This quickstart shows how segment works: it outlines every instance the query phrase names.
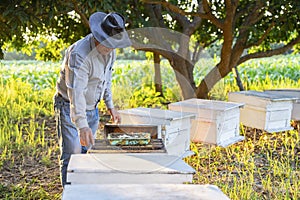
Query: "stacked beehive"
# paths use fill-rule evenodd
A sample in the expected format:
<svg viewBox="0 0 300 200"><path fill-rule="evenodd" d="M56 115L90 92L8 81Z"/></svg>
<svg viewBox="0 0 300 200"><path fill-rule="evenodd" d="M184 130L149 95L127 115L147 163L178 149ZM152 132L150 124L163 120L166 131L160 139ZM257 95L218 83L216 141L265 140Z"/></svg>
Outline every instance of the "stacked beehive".
<svg viewBox="0 0 300 200"><path fill-rule="evenodd" d="M169 104L169 109L182 112L194 113L196 116L196 118L192 120L191 135L191 140L194 142L202 142L220 146L225 147L232 144L244 139L244 137L239 135L239 125L240 109L244 104L238 103L198 99L190 99L183 101Z"/></svg>
<svg viewBox="0 0 300 200"><path fill-rule="evenodd" d="M277 132L291 130L292 128L290 124L292 113L293 106L293 102L297 100L297 98L289 96L282 95L277 93L261 92L257 91L243 91L241 92L235 92L229 93L228 100L235 102L241 102L245 103L245 105L241 112L240 120L243 125L264 130L268 132Z"/></svg>

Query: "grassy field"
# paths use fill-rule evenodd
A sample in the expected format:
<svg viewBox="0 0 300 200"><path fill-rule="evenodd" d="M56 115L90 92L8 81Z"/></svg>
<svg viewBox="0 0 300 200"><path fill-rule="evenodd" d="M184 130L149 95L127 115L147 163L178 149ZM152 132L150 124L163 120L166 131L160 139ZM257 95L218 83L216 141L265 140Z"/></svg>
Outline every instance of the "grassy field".
<svg viewBox="0 0 300 200"><path fill-rule="evenodd" d="M60 64L30 61L22 62L5 61L0 64L0 182L0 199L60 199L62 190L60 186L59 177L58 158L59 150L56 137L52 106L52 98L55 91L55 82L58 76ZM300 199L300 164L300 147L299 124L292 122L295 130L271 134L263 131L242 126L240 128L241 134L245 136L245 140L225 148L211 146L199 143L192 143L191 148L196 154L184 160L195 168L197 172L193 180L193 184L215 184L232 199ZM120 109L139 106L154 107L165 107L167 102L172 102L180 100L180 91L171 68L163 60L162 67L164 98L154 92L153 79L153 68L151 63L147 61L118 61L115 68L113 80L113 90L115 103ZM272 58L258 60L246 63L239 67L244 86L248 90L259 90L275 88L300 88L300 56L280 56ZM233 75L231 74L216 85L209 95L211 99L226 100L228 92L238 90ZM206 60L202 59L196 67L194 74L197 83L214 64L214 59ZM104 104L100 104L100 111L105 112Z"/></svg>

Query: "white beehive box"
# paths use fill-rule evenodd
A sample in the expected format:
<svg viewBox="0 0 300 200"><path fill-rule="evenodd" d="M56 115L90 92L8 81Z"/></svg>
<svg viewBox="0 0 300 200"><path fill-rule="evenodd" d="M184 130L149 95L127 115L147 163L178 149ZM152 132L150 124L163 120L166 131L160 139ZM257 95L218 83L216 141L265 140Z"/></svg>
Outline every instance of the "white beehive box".
<svg viewBox="0 0 300 200"><path fill-rule="evenodd" d="M286 96L277 95L256 91L243 91L239 92L231 92L228 96L228 100L234 102L245 103L245 106L241 110L240 120L243 125L250 127L264 130L268 132L277 132L289 130L293 129L290 125L291 115L293 105L292 105L295 98L285 97Z"/></svg>
<svg viewBox="0 0 300 200"><path fill-rule="evenodd" d="M195 170L187 164L181 159L176 156L156 153L132 153L130 154L118 153L112 154L72 154L68 167L67 176L67 181L73 185L76 184L145 184L158 183L179 184L192 181Z"/></svg>
<svg viewBox="0 0 300 200"><path fill-rule="evenodd" d="M213 185L179 184L113 184L103 184L95 185L87 184L83 184L81 185L66 185L63 191L62 200L95 200L99 199L112 200L173 200L179 200L183 199L188 200L210 200L214 199L221 200L230 200L217 186Z"/></svg>
<svg viewBox="0 0 300 200"><path fill-rule="evenodd" d="M293 102L293 106L291 119L293 120L300 121L300 89L274 89L272 90L266 90L263 92L267 93L279 95L291 97L298 98Z"/></svg>
<svg viewBox="0 0 300 200"><path fill-rule="evenodd" d="M162 138L164 142L168 155L175 155L181 157L186 157L187 155L191 155L190 146L190 137L191 119L195 117L193 114L173 111L149 108L143 108L135 108L123 110L119 110L121 117L121 124L147 124L158 125L158 138Z"/></svg>
<svg viewBox="0 0 300 200"><path fill-rule="evenodd" d="M239 126L240 122L239 118L240 114L240 108L244 105L240 103L233 103L221 101L206 100L202 99L196 99L195 98L169 104L169 109L182 112L187 112L196 114L196 119L192 120L191 137L192 142L202 142L216 145L224 147L245 139L239 133Z"/></svg>

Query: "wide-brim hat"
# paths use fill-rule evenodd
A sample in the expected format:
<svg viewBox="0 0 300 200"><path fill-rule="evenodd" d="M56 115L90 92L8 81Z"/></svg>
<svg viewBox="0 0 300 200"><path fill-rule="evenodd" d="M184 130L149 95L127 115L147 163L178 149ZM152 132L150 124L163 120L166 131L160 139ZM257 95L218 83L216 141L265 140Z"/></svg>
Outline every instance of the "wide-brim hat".
<svg viewBox="0 0 300 200"><path fill-rule="evenodd" d="M94 37L98 42L107 47L112 48L123 48L127 47L131 45L131 42L125 29L125 22L124 18L121 14L113 12L108 14L101 12L97 12L93 14L92 14L89 19L90 29Z"/></svg>

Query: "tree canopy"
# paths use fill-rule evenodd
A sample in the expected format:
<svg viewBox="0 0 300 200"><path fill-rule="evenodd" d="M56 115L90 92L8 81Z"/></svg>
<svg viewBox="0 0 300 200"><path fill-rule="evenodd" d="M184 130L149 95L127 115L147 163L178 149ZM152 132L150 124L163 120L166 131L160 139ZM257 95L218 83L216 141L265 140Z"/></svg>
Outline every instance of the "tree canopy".
<svg viewBox="0 0 300 200"><path fill-rule="evenodd" d="M127 27L132 37L136 50L151 51L168 59L174 71L184 98L196 97L201 98L208 98L208 93L217 82L231 72L233 68L250 59L265 57L281 54L300 43L300 2L293 0L201 0L195 1L185 0L181 1L175 0L164 1L152 0L99 1L91 0L67 0L63 1L41 0L2 0L0 4L0 12L1 33L0 46L10 41L14 48L19 49L26 46L32 37L34 42L41 40L40 35L52 36L58 39L50 45L49 49L55 49L59 50L60 42L70 44L89 33L88 17L95 11L109 12L114 11L122 13L128 22ZM194 65L198 60L203 49L217 43L221 44L220 54L220 61L197 86L193 75ZM45 51L45 57L49 56Z"/></svg>

